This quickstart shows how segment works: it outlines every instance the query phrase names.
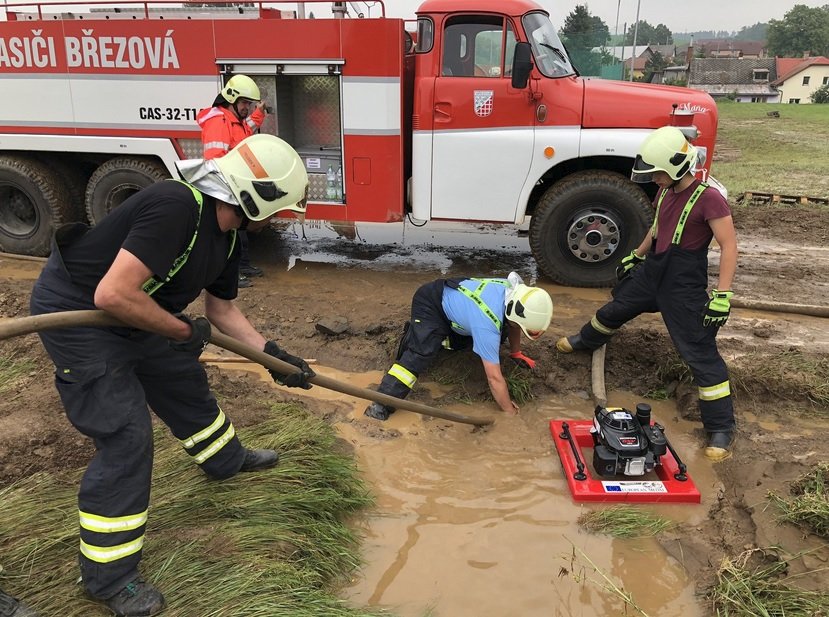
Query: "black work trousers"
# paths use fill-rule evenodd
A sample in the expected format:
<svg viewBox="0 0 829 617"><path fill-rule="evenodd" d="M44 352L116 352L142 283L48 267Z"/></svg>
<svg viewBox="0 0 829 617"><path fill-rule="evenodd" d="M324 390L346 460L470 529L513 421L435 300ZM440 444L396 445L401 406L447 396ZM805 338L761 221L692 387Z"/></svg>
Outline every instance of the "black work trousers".
<svg viewBox="0 0 829 617"><path fill-rule="evenodd" d="M447 338L451 340L453 349L468 347L471 338L458 335L452 331L451 325L442 308L442 301L445 282L442 278L423 285L414 293L411 308L411 318L405 329L398 349L396 362L384 376L378 389L379 392L399 398L406 398L411 391L420 373L427 370L443 347L444 342Z"/></svg>
<svg viewBox="0 0 829 617"><path fill-rule="evenodd" d="M97 450L82 478L78 498L80 525L80 566L85 589L94 597L107 600L138 575L150 496L153 456L153 434L148 405L168 427L197 465L214 478L228 478L239 471L245 454L231 423L222 412L208 386L207 376L196 354L173 350L165 337L129 328L69 328L40 332L41 340L56 366L55 383L69 420L78 431L92 439ZM70 284L55 259L51 259L31 293L31 315L90 308L89 301Z"/></svg>
<svg viewBox="0 0 829 617"><path fill-rule="evenodd" d="M728 431L734 428L735 421L727 368L717 348L716 341L717 328L702 326L702 318L707 300L707 248L700 251L687 251L674 246L660 255L650 254L644 262L613 289L613 300L599 309L592 320L583 326L580 333L583 343L590 349L595 349L606 343L621 326L642 313L660 312L669 334L680 356L690 367L700 395L699 406L705 431Z"/></svg>

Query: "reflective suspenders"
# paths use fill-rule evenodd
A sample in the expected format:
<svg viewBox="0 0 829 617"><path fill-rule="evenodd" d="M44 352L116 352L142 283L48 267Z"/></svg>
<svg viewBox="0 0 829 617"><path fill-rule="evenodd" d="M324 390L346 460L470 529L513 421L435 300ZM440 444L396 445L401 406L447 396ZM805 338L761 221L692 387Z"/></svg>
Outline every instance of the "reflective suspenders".
<svg viewBox="0 0 829 617"><path fill-rule="evenodd" d="M480 297L485 287L489 284L498 284L504 286L508 286L508 282L500 279L483 279L473 278L472 280L479 283L478 287L473 291L465 288L458 283L456 289L472 300L478 307L495 325L498 330L501 331L501 321L484 302Z"/></svg>
<svg viewBox="0 0 829 617"><path fill-rule="evenodd" d="M185 264L196 241L198 236L203 206L203 196L195 187L187 183L177 179L172 180L187 186L192 192L198 207L198 211L196 225L194 233L190 241L182 254L175 259L170 270L162 281L154 276L150 277L142 286L142 290L149 295L153 294L173 277ZM232 254L236 241L236 229L232 230L231 246L227 256L228 260Z"/></svg>
<svg viewBox="0 0 829 617"><path fill-rule="evenodd" d="M702 193L709 186L705 183L700 183L690 197L684 207L682 212L679 217L672 241L672 245L679 245L682 234L689 215L693 207ZM652 236L656 238L657 230L658 216L661 204L669 189L664 189L661 193L658 200L652 230Z"/></svg>

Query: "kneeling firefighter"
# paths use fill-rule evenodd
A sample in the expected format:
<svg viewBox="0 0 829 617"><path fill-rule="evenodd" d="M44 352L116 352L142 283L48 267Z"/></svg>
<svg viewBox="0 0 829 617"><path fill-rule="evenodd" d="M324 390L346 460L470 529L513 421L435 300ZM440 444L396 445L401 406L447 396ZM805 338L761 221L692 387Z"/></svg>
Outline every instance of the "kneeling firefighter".
<svg viewBox="0 0 829 617"><path fill-rule="evenodd" d="M441 349L472 349L481 359L492 395L503 412L517 414L518 406L511 398L500 365L499 349L502 342L509 340L510 358L520 366L533 370L536 362L521 352L522 333L532 340L538 339L549 327L553 312L553 301L543 288L526 286L514 271L506 278L479 279L475 278L439 279L421 286L413 296L410 321L406 324L395 362L382 379L378 391L399 398L406 398L414 386L420 373L428 368ZM366 416L385 421L394 410L375 401L365 411Z"/></svg>
<svg viewBox="0 0 829 617"><path fill-rule="evenodd" d="M272 135L257 135L244 140L221 159L177 162L181 180L163 180L134 194L93 228L78 224L59 229L49 260L33 288L30 306L31 315L100 308L125 323L125 327L90 328L82 327L42 331L39 335L56 368L55 383L70 423L95 443L96 451L80 483L78 499L80 530L80 568L85 591L120 616L154 616L166 606L163 594L139 574L150 495L154 437L149 407L169 428L191 460L212 478L226 479L242 471L256 471L277 465L279 455L273 450L249 450L242 445L231 422L211 392L199 355L211 337L211 323L224 333L300 368L302 372L285 376L271 372L278 383L307 388L314 373L302 359L283 352L274 341L266 341L233 302L237 295L239 249L235 231L249 223L252 228L282 210L304 212L308 180L302 160L288 144ZM205 317L186 317L182 311L204 292Z"/></svg>

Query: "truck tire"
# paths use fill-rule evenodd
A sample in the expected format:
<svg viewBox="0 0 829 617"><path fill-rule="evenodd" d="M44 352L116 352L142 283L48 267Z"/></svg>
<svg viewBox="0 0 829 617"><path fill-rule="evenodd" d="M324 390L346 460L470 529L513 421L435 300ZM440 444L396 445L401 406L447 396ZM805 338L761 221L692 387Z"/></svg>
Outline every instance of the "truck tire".
<svg viewBox="0 0 829 617"><path fill-rule="evenodd" d="M62 182L68 195L69 209L63 219L67 221L87 223L85 200L86 189L89 178L89 172L79 165L54 156L39 159L51 169L52 169Z"/></svg>
<svg viewBox="0 0 829 617"><path fill-rule="evenodd" d="M28 157L2 156L0 160L0 251L24 255L45 256L49 254L53 233L65 220L71 220L71 206L65 186L49 167Z"/></svg>
<svg viewBox="0 0 829 617"><path fill-rule="evenodd" d="M123 203L126 199L147 186L170 177L166 168L161 164L155 161L146 159L126 157L118 157L109 160L100 165L92 175L87 185L86 194L86 211L90 221L94 225L100 222L110 211Z"/></svg>
<svg viewBox="0 0 829 617"><path fill-rule="evenodd" d="M529 240L532 253L541 271L552 280L564 285L583 287L601 287L613 285L616 281L615 270L621 258L639 245L652 221L653 209L644 191L620 174L607 171L584 171L571 175L553 185L544 193L536 206L530 225Z"/></svg>

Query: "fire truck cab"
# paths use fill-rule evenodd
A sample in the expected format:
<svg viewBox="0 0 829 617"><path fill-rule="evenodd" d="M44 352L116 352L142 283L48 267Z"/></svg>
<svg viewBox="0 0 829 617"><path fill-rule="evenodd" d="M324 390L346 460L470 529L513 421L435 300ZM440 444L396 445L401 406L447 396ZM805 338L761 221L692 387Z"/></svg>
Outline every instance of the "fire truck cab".
<svg viewBox="0 0 829 617"><path fill-rule="evenodd" d="M653 187L634 185L628 178L638 146L651 130L673 123L705 153L713 153L717 122L716 105L707 94L683 88L583 78L572 65L546 11L530 0L425 0L412 27L402 19L386 17L381 3L379 17L349 15L343 2L333 3L333 18L309 19L300 12L271 9L259 2L210 7L141 1L118 3L84 3L75 11L50 12L49 4L8 4L0 30L0 71L4 94L0 102L0 251L47 255L54 230L64 222L87 220L93 225L138 189L175 174L175 160L202 157L196 114L210 104L226 79L241 72L254 78L271 110L260 130L277 134L298 149L311 179L308 218L350 222L461 221L523 225L529 216L529 245L541 271L557 283L585 286L611 285L618 260L637 246L651 224ZM710 169L710 155L698 171L705 177Z"/></svg>

